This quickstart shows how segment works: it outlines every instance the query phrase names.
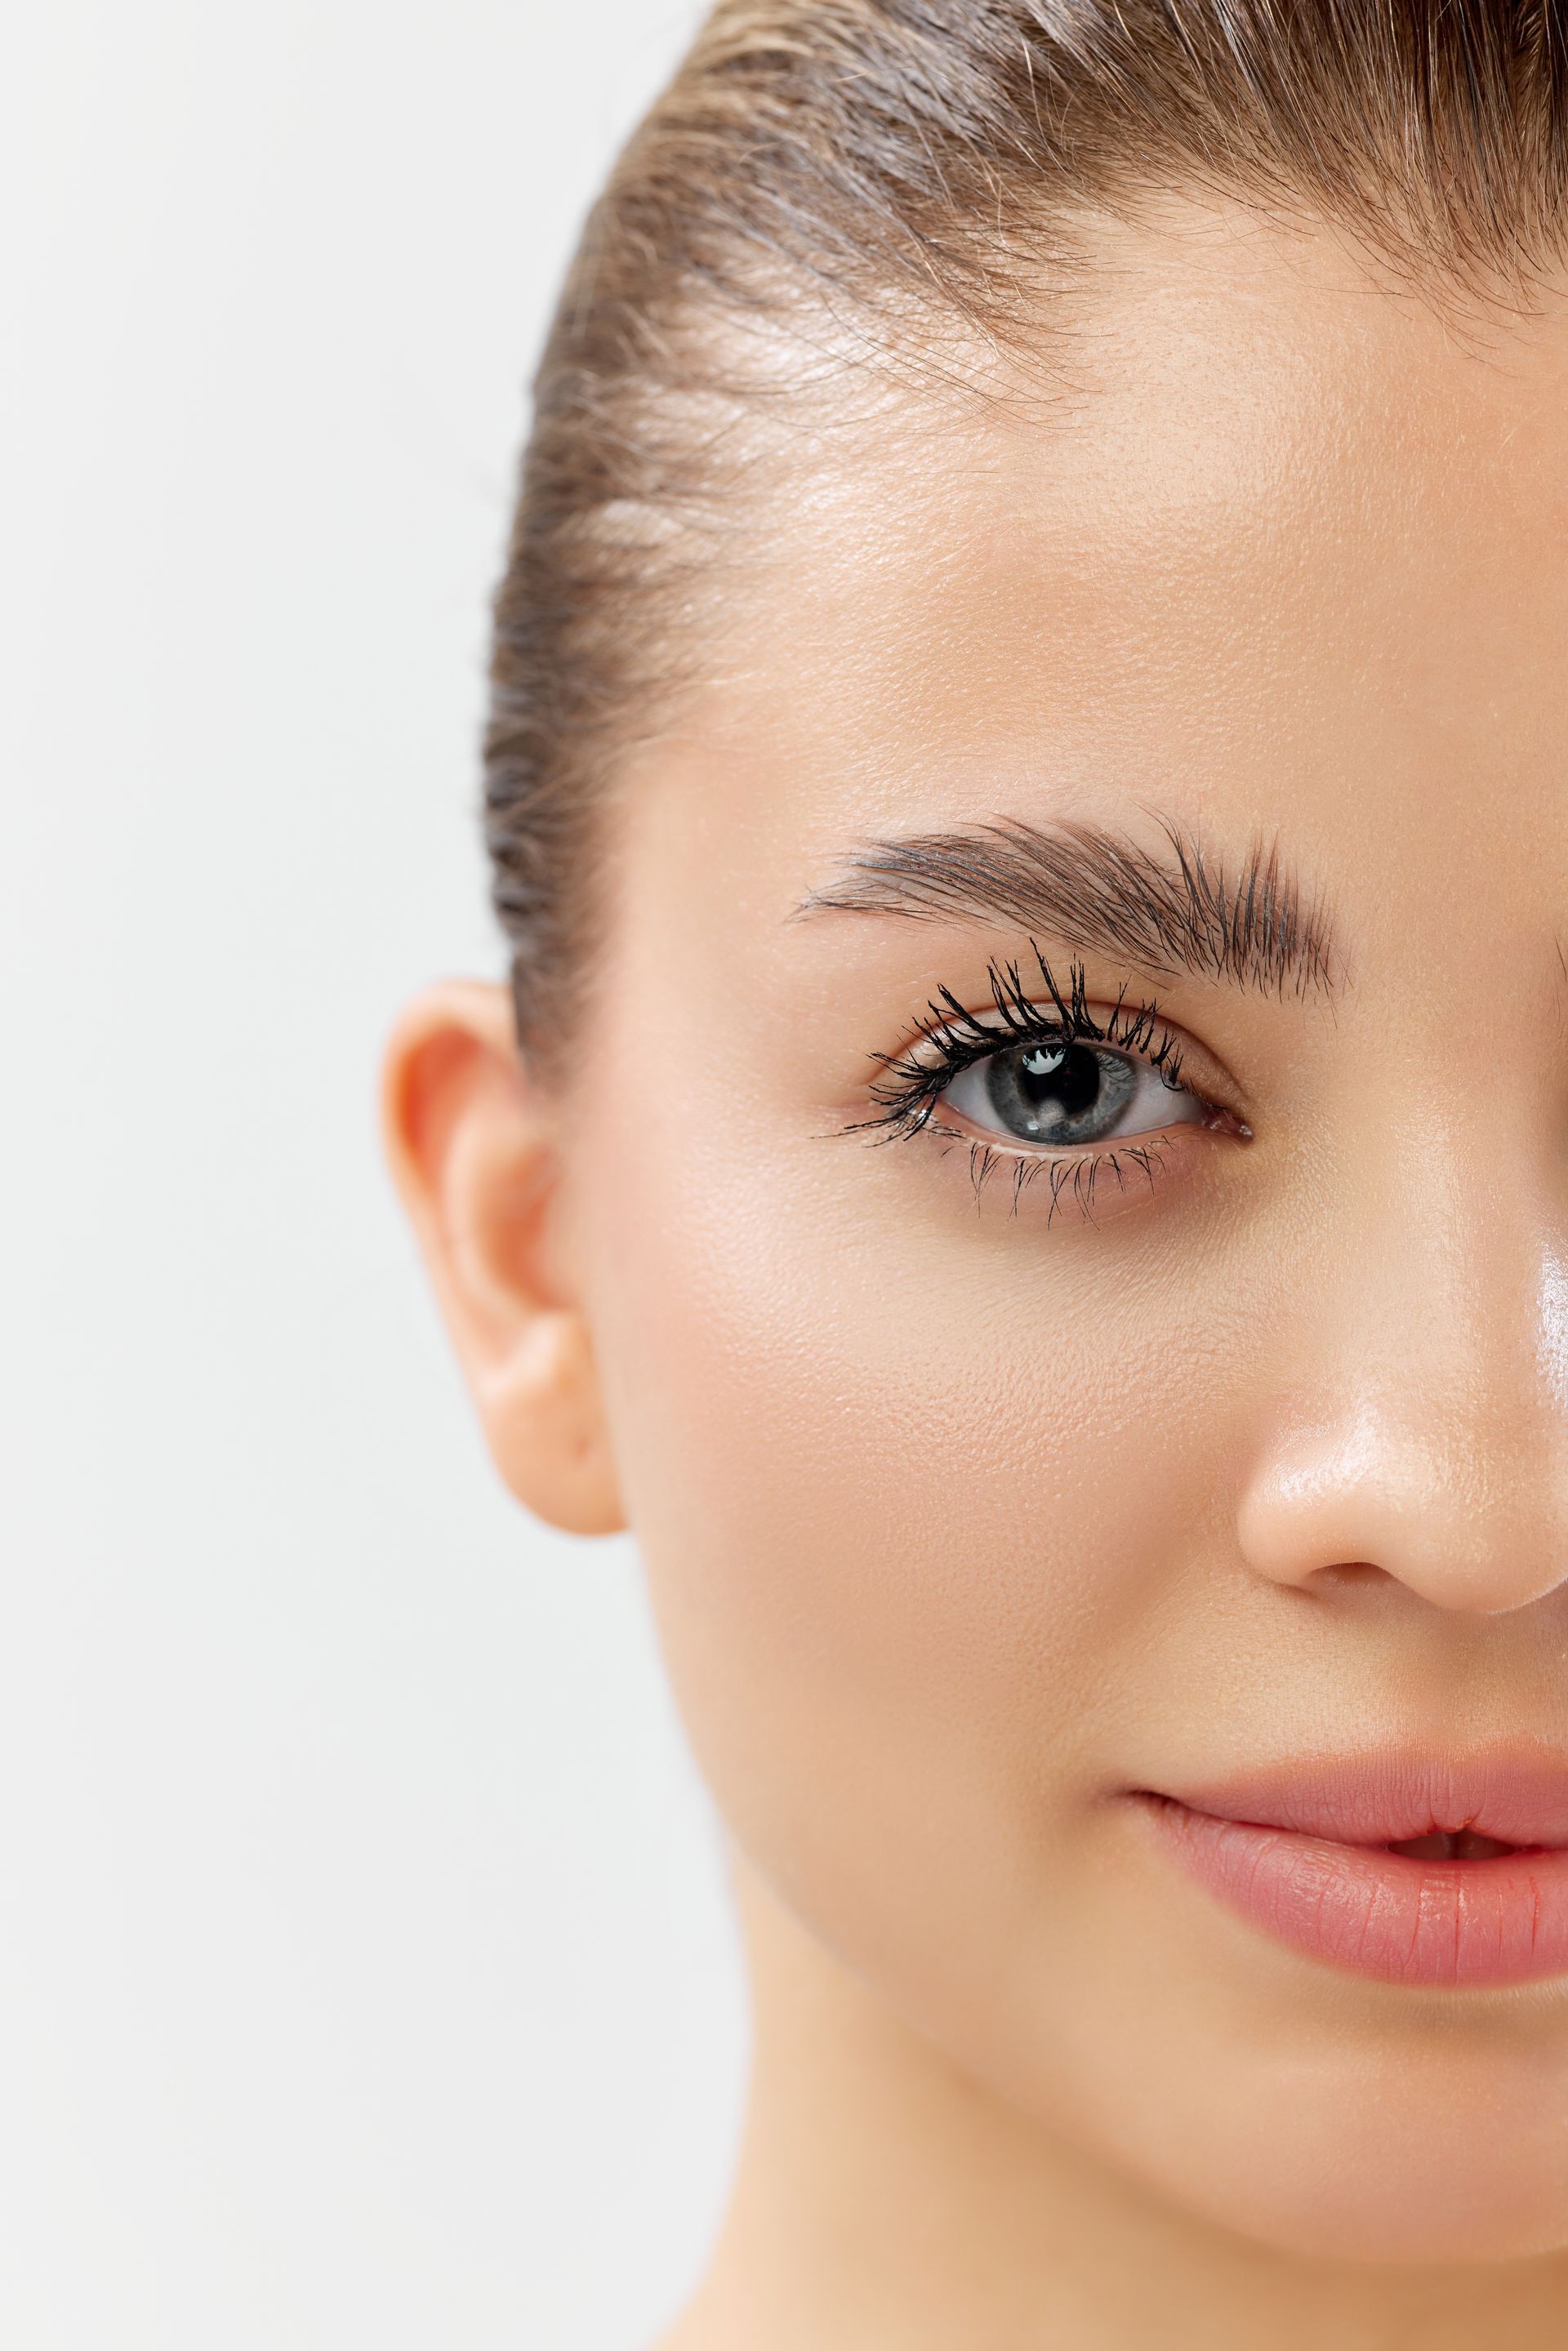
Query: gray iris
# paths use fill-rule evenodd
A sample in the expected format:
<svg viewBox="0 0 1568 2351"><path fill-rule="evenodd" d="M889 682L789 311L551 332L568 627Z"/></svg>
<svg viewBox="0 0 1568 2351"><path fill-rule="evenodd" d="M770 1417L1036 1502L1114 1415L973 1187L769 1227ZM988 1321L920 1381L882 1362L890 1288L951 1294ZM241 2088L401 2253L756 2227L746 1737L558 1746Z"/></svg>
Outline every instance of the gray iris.
<svg viewBox="0 0 1568 2351"><path fill-rule="evenodd" d="M1137 1068L1123 1055L1080 1043L1057 1046L1039 1044L1019 1047L988 1057L982 1071L987 1099L1000 1125L1019 1137L1057 1145L1099 1142L1112 1132L1134 1094L1138 1081Z"/></svg>

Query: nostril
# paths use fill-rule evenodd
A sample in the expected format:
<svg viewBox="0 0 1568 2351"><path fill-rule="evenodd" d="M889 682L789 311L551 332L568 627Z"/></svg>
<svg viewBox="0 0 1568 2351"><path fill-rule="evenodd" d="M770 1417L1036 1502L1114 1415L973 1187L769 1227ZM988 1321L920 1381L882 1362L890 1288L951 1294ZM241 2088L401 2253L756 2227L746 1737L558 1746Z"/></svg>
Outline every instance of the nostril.
<svg viewBox="0 0 1568 2351"><path fill-rule="evenodd" d="M1393 1581L1387 1571L1370 1562L1351 1561L1326 1564L1315 1571L1310 1580L1309 1588L1350 1589Z"/></svg>

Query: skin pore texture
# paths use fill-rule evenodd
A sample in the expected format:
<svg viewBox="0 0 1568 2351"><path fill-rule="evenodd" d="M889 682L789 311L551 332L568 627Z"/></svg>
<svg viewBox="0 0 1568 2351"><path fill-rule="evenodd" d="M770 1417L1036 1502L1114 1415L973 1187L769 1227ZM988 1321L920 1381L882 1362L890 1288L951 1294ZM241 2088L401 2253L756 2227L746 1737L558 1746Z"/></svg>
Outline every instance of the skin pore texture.
<svg viewBox="0 0 1568 2351"><path fill-rule="evenodd" d="M664 2351L1123 2351L1123 2346L1556 2346L1568 2330L1568 1980L1402 1981L1291 1946L1175 1859L1146 1800L1327 1758L1568 1760L1568 302L1548 288L1535 316L1466 315L1388 282L1336 234L1174 204L1160 223L1115 231L1050 396L941 404L907 392L876 430L802 441L796 485L770 505L706 678L637 754L615 808L606 936L565 1085L546 1094L515 1063L502 991L451 985L410 1009L387 1064L390 1148L503 1474L529 1506L569 1527L635 1529L677 1701L727 1825L756 1992L757 2071L734 2199L707 2276ZM951 1118L880 1127L892 1058L925 1052L936 1003L996 1024L995 967L1014 965L1031 1001L1074 976L1089 1008L1148 1008L1182 1058L1146 1159L1051 1185ZM1312 970L1270 977L1124 953L1065 905L846 904L906 841L1003 826L1168 853L1172 831L1232 883L1269 855L1322 949Z"/></svg>

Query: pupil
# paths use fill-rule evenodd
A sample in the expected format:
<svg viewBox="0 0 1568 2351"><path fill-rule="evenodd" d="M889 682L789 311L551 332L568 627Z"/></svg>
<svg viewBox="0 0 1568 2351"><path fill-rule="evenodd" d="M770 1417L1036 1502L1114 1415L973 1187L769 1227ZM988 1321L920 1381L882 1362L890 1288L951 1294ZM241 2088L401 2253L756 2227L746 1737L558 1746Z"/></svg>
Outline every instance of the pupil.
<svg viewBox="0 0 1568 2351"><path fill-rule="evenodd" d="M1020 1056L1019 1089L1026 1102L1035 1110L1046 1105L1054 1106L1069 1117L1078 1118L1093 1106L1101 1092L1102 1078L1098 1056L1078 1044L1065 1049L1035 1049Z"/></svg>

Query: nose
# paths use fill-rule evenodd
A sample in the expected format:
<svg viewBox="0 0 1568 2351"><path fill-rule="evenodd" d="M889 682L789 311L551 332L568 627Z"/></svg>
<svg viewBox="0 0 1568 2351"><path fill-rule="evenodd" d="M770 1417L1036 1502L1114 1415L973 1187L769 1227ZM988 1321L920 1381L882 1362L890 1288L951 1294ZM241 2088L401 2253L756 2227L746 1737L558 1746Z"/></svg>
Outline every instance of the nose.
<svg viewBox="0 0 1568 2351"><path fill-rule="evenodd" d="M1280 1351L1237 1515L1242 1554L1256 1572L1281 1585L1326 1588L1325 1570L1376 1568L1437 1609L1494 1614L1530 1606L1568 1580L1568 1262L1541 1238L1541 1224L1494 1190L1443 1186L1440 1198L1406 1196L1381 1230L1340 1231L1335 1255L1314 1254L1319 1271L1298 1280L1274 1342Z"/></svg>

